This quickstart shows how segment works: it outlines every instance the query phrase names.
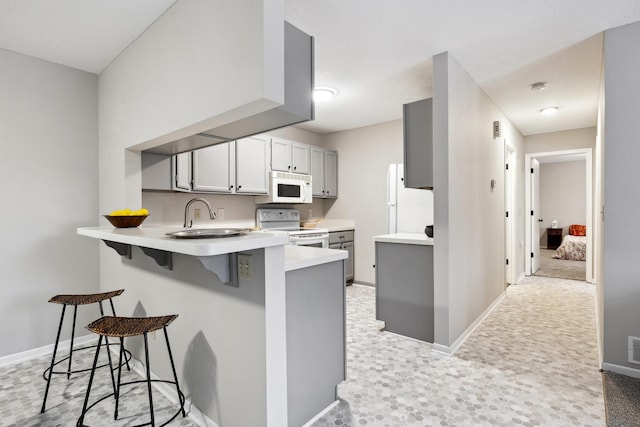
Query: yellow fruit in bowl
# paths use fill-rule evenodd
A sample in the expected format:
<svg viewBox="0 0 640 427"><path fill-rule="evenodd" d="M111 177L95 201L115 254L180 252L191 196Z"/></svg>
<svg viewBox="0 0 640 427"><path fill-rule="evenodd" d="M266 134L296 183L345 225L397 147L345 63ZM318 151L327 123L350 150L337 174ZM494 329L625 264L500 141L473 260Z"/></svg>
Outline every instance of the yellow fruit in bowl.
<svg viewBox="0 0 640 427"><path fill-rule="evenodd" d="M125 209L117 210L113 211L108 215L111 216L145 216L149 215L149 211L147 209L143 208L139 209L140 210L133 211L127 208Z"/></svg>
<svg viewBox="0 0 640 427"><path fill-rule="evenodd" d="M113 211L108 215L112 216L126 216L131 215L131 210L129 209L120 209L122 210L117 210Z"/></svg>

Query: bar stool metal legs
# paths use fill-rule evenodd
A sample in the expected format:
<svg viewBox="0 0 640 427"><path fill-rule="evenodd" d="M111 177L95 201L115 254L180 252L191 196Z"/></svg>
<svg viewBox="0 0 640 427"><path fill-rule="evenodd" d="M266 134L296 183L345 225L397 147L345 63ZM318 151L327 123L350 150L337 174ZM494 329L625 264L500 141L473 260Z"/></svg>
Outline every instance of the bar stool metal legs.
<svg viewBox="0 0 640 427"><path fill-rule="evenodd" d="M84 305L98 303L101 315L105 315L102 302L108 298L113 315L115 316L115 310L112 298L121 294L125 290L118 290L103 293L91 294L57 295L50 299L49 302L63 305L53 353L49 367L43 373L43 378L47 381L43 401L41 408L41 413L46 412L46 404L53 374L65 374L69 380L72 373L78 373L90 371L91 368L72 370L73 355L74 351L82 350L95 347L94 345L78 348L74 348L76 322L78 305ZM56 361L61 333L67 306L71 304L74 308L69 354L67 357ZM116 387L112 361L110 352L108 352L108 363L104 364L98 367L108 366L110 367L113 389ZM54 371L54 367L68 360L66 371ZM125 349L125 363L130 371L129 361L131 357L131 353ZM108 348L109 344L107 338L104 338Z"/></svg>
<svg viewBox="0 0 640 427"><path fill-rule="evenodd" d="M84 425L85 415L96 405L111 396L115 396L114 413L114 420L119 418L119 403L122 386L146 383L146 387L148 395L150 421L137 426L156 425L156 421L152 391L152 382L161 382L175 385L179 403L179 409L170 419L159 425L159 427L167 425L179 415L186 416L184 395L180 389L176 370L166 327L178 316L176 314L167 316L134 318L127 317L104 316L88 325L87 329L100 335L82 411L76 425L79 427ZM103 337L118 337L121 341L126 337L138 336L143 335L145 356L146 374L146 379L122 382L122 359L125 351L123 346L120 347L117 381L114 392L101 397L90 405L89 401L96 367ZM169 380L151 379L151 373L149 357L148 333L163 329L173 376L173 381Z"/></svg>

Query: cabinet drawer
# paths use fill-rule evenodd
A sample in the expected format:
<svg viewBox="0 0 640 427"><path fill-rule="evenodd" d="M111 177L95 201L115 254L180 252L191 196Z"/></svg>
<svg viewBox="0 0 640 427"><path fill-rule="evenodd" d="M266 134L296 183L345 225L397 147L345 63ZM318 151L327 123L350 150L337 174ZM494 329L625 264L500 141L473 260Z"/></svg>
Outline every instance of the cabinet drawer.
<svg viewBox="0 0 640 427"><path fill-rule="evenodd" d="M329 233L329 244L340 243L354 240L354 231L342 231L340 232L333 232Z"/></svg>

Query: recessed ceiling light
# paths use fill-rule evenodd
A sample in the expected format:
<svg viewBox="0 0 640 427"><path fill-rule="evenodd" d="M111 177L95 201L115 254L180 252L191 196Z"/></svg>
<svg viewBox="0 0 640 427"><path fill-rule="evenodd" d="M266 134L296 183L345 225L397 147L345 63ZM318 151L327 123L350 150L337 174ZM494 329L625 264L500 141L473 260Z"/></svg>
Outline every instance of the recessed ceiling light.
<svg viewBox="0 0 640 427"><path fill-rule="evenodd" d="M338 94L335 89L327 87L316 87L313 91L313 100L316 102L323 102L327 101L331 99Z"/></svg>
<svg viewBox="0 0 640 427"><path fill-rule="evenodd" d="M541 91L545 89L546 87L546 82L538 82L531 84L530 88L534 91Z"/></svg>
<svg viewBox="0 0 640 427"><path fill-rule="evenodd" d="M540 110L540 113L547 115L555 114L557 112L558 108L559 107L553 106L555 107L547 107Z"/></svg>

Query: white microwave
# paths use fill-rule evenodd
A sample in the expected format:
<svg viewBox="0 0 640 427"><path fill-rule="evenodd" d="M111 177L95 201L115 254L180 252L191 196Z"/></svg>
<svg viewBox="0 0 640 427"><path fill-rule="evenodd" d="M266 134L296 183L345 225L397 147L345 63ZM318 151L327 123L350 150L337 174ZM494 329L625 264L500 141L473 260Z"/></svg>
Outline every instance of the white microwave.
<svg viewBox="0 0 640 427"><path fill-rule="evenodd" d="M255 196L255 202L259 204L270 203L312 203L312 177L308 175L284 172L270 171L269 194L265 196Z"/></svg>

